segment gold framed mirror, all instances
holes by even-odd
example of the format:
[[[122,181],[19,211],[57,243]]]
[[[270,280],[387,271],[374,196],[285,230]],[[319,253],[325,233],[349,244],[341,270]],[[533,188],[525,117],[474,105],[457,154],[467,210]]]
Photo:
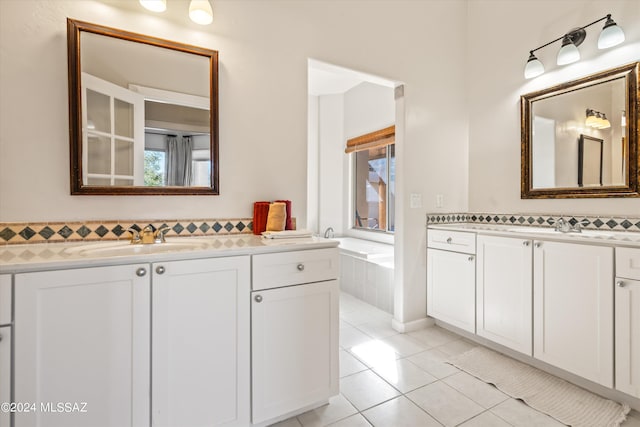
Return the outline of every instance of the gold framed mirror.
[[[218,55],[216,51],[71,19],[67,19],[70,147],[70,178],[72,195],[219,195],[218,117]]]
[[[521,96],[521,198],[586,198],[609,197],[640,197],[640,159],[638,153],[638,95],[640,63],[636,62],[592,75],[546,89]],[[585,180],[585,162],[595,163],[599,169],[598,179]],[[598,160],[584,157],[588,141],[602,141],[594,152],[599,154]]]

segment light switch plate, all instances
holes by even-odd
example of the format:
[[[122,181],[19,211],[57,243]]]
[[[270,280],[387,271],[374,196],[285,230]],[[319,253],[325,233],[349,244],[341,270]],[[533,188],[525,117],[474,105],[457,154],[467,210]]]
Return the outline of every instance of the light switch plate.
[[[413,209],[417,209],[422,207],[422,198],[421,194],[411,193],[410,196],[410,207]]]

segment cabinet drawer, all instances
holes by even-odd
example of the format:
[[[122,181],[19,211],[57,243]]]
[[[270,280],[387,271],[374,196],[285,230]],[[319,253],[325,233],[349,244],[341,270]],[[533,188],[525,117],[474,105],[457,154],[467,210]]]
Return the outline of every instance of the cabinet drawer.
[[[338,261],[338,248],[325,249],[254,255],[252,269],[252,286],[253,290],[267,289],[328,280],[337,279],[339,274]]]
[[[11,279],[11,275],[0,275],[0,325],[6,325],[11,323],[11,304],[12,298]]]
[[[449,231],[445,230],[429,229],[427,233],[427,243],[428,247],[465,253],[475,254],[476,248],[476,234],[471,232]]]
[[[616,276],[629,279],[640,280],[640,249],[628,248],[616,248]]]

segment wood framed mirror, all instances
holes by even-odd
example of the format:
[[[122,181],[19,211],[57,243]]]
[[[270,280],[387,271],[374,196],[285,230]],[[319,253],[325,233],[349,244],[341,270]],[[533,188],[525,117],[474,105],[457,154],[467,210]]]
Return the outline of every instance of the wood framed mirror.
[[[608,197],[640,197],[640,161],[638,150],[639,67],[640,63],[636,62],[532,93],[521,95],[521,198],[585,198]],[[600,175],[598,181],[585,184],[583,148],[593,154],[591,144],[594,140],[601,141]],[[594,169],[589,169],[589,173],[595,175]]]
[[[218,55],[216,51],[75,20],[67,19],[70,147],[70,178],[72,195],[219,195],[218,117]]]

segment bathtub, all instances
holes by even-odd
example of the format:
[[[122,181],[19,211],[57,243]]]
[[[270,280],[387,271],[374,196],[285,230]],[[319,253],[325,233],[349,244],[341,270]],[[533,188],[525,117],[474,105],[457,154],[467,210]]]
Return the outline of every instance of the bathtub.
[[[394,300],[394,245],[347,237],[333,239],[340,242],[339,246],[341,267],[340,280],[341,290],[385,311],[393,314]]]

